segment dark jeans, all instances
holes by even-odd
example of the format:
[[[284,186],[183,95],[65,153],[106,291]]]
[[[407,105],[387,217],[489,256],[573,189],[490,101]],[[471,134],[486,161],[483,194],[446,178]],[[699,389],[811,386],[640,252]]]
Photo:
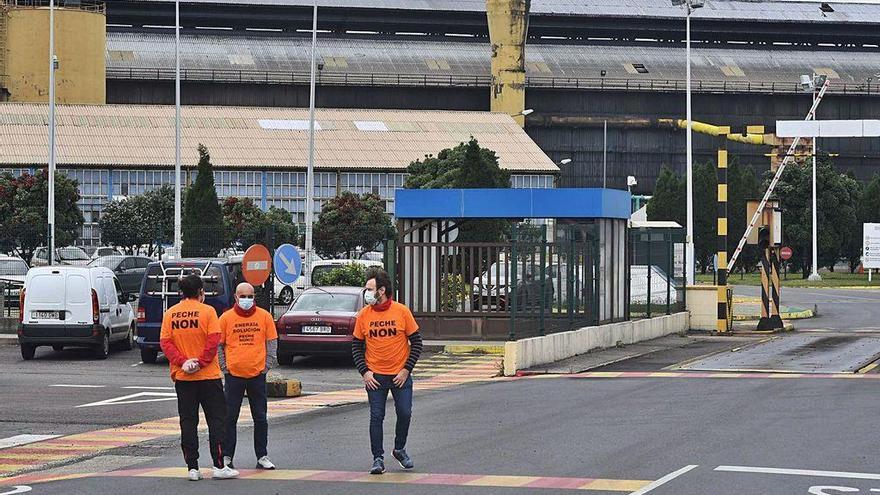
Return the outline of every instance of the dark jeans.
[[[410,376],[400,389],[392,383],[394,375],[386,375],[374,374],[374,378],[379,382],[380,386],[378,390],[367,390],[370,408],[370,432],[371,448],[373,457],[384,457],[383,440],[383,423],[385,416],[387,396],[390,389],[395,402],[396,421],[395,450],[405,449],[412,414],[413,382]]]
[[[222,445],[227,411],[222,382],[219,378],[214,380],[180,381],[174,383],[177,395],[181,432],[181,446],[188,469],[198,469],[199,449],[198,433],[199,415],[199,406],[201,406],[207,422],[209,434],[209,444],[213,465],[219,468],[223,467],[222,460],[223,456]]]
[[[239,418],[243,397],[246,390],[250,409],[254,424],[254,448],[257,459],[267,455],[268,428],[267,415],[267,399],[266,374],[262,373],[254,378],[241,378],[226,374],[225,392],[228,411],[226,426],[226,436],[224,444],[224,455],[234,457],[237,440],[236,426]]]

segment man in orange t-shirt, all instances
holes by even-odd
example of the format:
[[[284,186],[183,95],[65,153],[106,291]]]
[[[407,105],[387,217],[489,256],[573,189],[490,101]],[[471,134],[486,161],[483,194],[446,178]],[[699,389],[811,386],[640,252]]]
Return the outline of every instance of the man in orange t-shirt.
[[[382,270],[373,270],[367,274],[364,296],[367,306],[358,314],[353,335],[353,357],[356,367],[363,377],[370,405],[370,434],[373,463],[370,474],[380,474],[385,473],[383,441],[383,425],[389,389],[395,401],[396,421],[395,445],[392,454],[404,469],[413,469],[413,462],[405,449],[411,418],[413,390],[412,379],[410,375],[418,360],[422,350],[422,340],[418,326],[411,312],[406,306],[391,299],[392,285],[387,273]]]
[[[160,338],[160,346],[168,360],[177,395],[181,430],[181,445],[188,470],[189,479],[195,481],[200,480],[198,442],[199,405],[204,412],[208,424],[210,453],[214,464],[213,479],[235,478],[240,473],[223,465],[222,445],[227,409],[223,389],[217,351],[221,336],[216,310],[204,302],[205,293],[202,279],[198,275],[192,274],[181,278],[178,285],[183,299],[167,310],[163,316]]]
[[[233,463],[237,440],[236,427],[244,395],[247,391],[249,405],[254,424],[254,447],[257,460],[256,469],[276,469],[267,454],[268,430],[266,373],[274,364],[277,352],[277,333],[274,319],[269,312],[255,305],[255,291],[252,285],[246,282],[238,285],[235,296],[236,304],[219,318],[222,335],[219,354],[221,367],[226,376],[225,389],[228,412],[224,448],[224,464],[234,468]]]

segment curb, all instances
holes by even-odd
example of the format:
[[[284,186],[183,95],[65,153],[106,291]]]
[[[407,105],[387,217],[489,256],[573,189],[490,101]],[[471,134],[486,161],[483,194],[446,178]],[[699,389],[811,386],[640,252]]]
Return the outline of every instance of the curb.
[[[444,352],[450,354],[477,354],[500,355],[504,355],[504,346],[495,344],[450,344],[443,347]]]
[[[733,330],[731,333],[738,335],[769,335],[790,332],[794,331],[794,325],[785,320],[783,328],[774,330]]]
[[[806,319],[814,317],[814,314],[812,310],[802,310],[804,311],[786,312],[780,313],[780,317],[786,320]],[[756,315],[733,315],[733,321],[756,321],[760,319],[760,316]]]
[[[267,390],[267,395],[274,398],[285,397],[298,397],[302,395],[302,385],[299,379],[275,379],[266,382]]]

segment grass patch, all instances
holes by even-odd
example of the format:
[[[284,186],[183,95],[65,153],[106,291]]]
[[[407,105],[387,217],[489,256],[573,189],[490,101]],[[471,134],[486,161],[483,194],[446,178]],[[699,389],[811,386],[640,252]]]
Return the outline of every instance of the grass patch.
[[[788,277],[782,276],[782,287],[788,287],[880,287],[880,275],[876,274],[871,284],[867,280],[867,274],[852,274],[848,272],[838,272],[820,271],[822,281],[811,281],[807,279],[803,279],[799,273],[788,274]],[[756,273],[743,275],[735,274],[728,278],[729,285],[761,286],[760,274]],[[695,275],[698,284],[713,284],[713,273]]]

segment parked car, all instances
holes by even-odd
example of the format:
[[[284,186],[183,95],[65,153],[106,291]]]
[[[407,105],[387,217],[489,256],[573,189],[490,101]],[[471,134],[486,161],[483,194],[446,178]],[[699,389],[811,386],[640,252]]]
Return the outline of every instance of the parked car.
[[[472,300],[473,308],[480,310],[492,310],[505,311],[508,307],[512,290],[509,281],[512,275],[512,267],[503,261],[495,263],[479,277],[473,279]],[[530,264],[523,265],[519,264],[517,272],[517,309],[539,309],[542,295],[540,267]],[[545,304],[550,308],[554,300],[554,280],[557,275],[557,267],[553,265],[547,265],[544,274],[545,281],[543,291]]]
[[[122,251],[116,248],[107,246],[99,246],[97,247],[88,247],[90,248],[83,247],[82,249],[89,255],[92,260],[106,256],[121,255],[125,254]]]
[[[55,265],[85,266],[92,260],[81,248],[73,246],[68,246],[55,249]],[[30,265],[31,267],[48,266],[49,262],[48,256],[49,248],[45,247],[38,247],[33,254]]]
[[[235,288],[243,280],[241,258],[231,259],[187,259],[157,262],[152,262],[148,265],[141,285],[137,311],[138,330],[137,341],[143,363],[155,363],[160,349],[159,339],[163,315],[166,309],[178,303],[181,299],[177,282],[181,275],[196,274],[203,279],[205,287],[205,304],[213,306],[219,315],[233,307]]]
[[[19,257],[15,256],[9,256],[0,254],[0,283],[3,283],[5,287],[4,293],[0,294],[0,297],[6,297],[6,306],[18,306],[20,289],[24,284],[29,267],[25,261]]]
[[[295,355],[313,355],[317,354],[350,355],[356,314],[363,308],[363,289],[359,287],[313,287],[306,290],[298,296],[289,309],[278,321],[279,344],[277,357],[280,364],[290,365]]]
[[[113,272],[104,267],[51,266],[33,268],[28,272],[21,295],[21,326],[19,337],[22,358],[26,360],[34,359],[36,347],[50,345],[58,352],[65,346],[86,346],[92,348],[97,359],[107,359],[112,343],[116,342],[126,349],[133,349],[136,324],[129,303],[136,295],[124,292]]]
[[[97,258],[91,261],[88,266],[103,266],[112,270],[126,292],[139,293],[142,281],[147,267],[153,260],[144,256],[111,255]]]

